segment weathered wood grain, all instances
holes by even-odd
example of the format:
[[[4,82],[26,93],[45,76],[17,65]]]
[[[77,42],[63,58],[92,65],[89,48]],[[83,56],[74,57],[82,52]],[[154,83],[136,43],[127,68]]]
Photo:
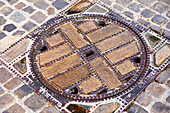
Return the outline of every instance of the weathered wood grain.
[[[45,40],[51,47],[59,44],[63,42],[64,42],[64,40],[61,35],[60,33],[53,35],[45,39]]]
[[[88,22],[84,22],[84,23],[79,25],[78,27],[85,32],[92,30],[97,28],[96,23],[95,25],[94,21],[86,21]]]

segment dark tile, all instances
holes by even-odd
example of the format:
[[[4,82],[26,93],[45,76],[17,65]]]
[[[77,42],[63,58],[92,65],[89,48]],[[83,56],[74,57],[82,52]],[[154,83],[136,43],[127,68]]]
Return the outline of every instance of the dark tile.
[[[6,31],[10,32],[16,29],[17,27],[13,24],[7,24],[9,25],[5,25],[3,30]]]
[[[18,30],[11,35],[13,36],[17,36],[18,37],[22,36],[25,32],[26,31]]]
[[[20,0],[6,0],[9,2],[7,3],[14,4]]]
[[[166,106],[166,105],[160,102],[155,102],[152,107],[151,110],[151,112],[156,113],[168,113],[169,109],[170,111],[170,106]]]
[[[154,12],[153,11],[149,9],[146,9],[142,11],[141,15],[146,18],[149,18],[151,17],[156,13]]]
[[[24,29],[28,31],[35,27],[37,25],[30,21],[26,23],[21,27]]]
[[[130,4],[128,8],[135,12],[139,13],[140,11],[141,13],[141,8],[144,8],[144,5],[136,3],[132,3],[131,6]]]
[[[0,32],[0,40],[7,36],[4,32]]]
[[[135,104],[134,104],[126,111],[129,113],[148,113],[148,111],[147,111],[141,107]]]
[[[153,5],[153,9],[159,12],[159,13],[163,13],[167,11],[168,11],[169,7],[169,6],[160,2],[158,2]]]
[[[152,19],[153,22],[158,24],[159,25],[165,24],[167,22],[167,18],[166,18],[161,15],[155,15]]]
[[[68,5],[69,4],[65,1],[63,0],[57,0],[52,3],[52,4],[55,8],[59,10],[62,9]]]
[[[140,18],[141,19],[136,20],[147,27],[151,26],[150,25],[150,22],[144,20]]]
[[[31,6],[29,6],[25,8],[22,10],[30,14],[36,10],[32,8],[34,7]]]
[[[126,11],[123,13],[130,18],[133,19],[134,17],[133,13]]]

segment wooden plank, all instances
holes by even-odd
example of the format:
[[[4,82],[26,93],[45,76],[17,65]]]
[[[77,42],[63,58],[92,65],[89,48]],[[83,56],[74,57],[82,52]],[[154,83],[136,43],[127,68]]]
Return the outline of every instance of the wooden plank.
[[[161,48],[161,49],[156,52],[155,57],[155,62],[157,66],[158,66],[164,62],[164,60],[170,56],[170,46],[169,45],[165,45],[165,46]]]
[[[46,63],[59,58],[62,56],[67,55],[69,53],[73,52],[73,51],[69,45],[68,44],[64,44],[62,45],[57,48],[55,48],[46,52],[39,55],[37,57],[39,61],[40,65],[44,65]]]
[[[88,38],[93,42],[95,42],[102,39],[112,35],[120,31],[122,29],[116,25],[112,24],[110,25],[108,25],[97,30],[88,34],[87,35]]]
[[[84,31],[85,32],[92,30],[97,28],[96,23],[95,25],[94,21],[88,21],[86,22],[85,22],[79,25],[78,27]]]
[[[111,89],[113,89],[121,85],[122,85],[122,84],[117,77],[113,70],[109,67],[107,65],[101,58],[98,58],[96,59],[91,62],[90,63],[96,71],[98,74],[98,75],[101,79],[106,85],[108,87]]]
[[[77,30],[74,26],[73,24],[69,23],[67,24],[65,24],[60,27],[68,37],[75,45],[77,48],[80,48],[86,45],[87,45],[87,41],[83,39],[83,36],[77,32]]]
[[[64,74],[64,75],[59,76],[53,79],[52,82],[53,83],[60,87],[60,88],[64,89],[77,82],[78,81],[79,81],[85,78],[90,75],[90,73],[87,68],[86,66],[82,66],[80,67],[75,69],[69,72]]]
[[[2,58],[8,62],[10,62],[14,59],[21,54],[26,51],[29,43],[29,40],[26,39],[20,42],[10,49],[5,53],[2,55]]]
[[[81,61],[78,55],[76,54],[71,56],[70,56],[64,59],[54,63],[55,64],[50,65],[46,67],[42,67],[41,70],[41,71],[45,77],[47,79],[51,78],[53,76],[58,74],[71,68],[81,63]]]
[[[102,53],[103,52],[109,49],[118,47],[119,46],[131,41],[134,39],[131,34],[127,31],[126,31],[122,33],[117,36],[114,36],[110,38],[100,42],[96,44],[95,44],[99,49]]]
[[[97,89],[101,87],[102,87],[102,85],[98,79],[97,78],[93,76],[93,77],[90,78],[82,82],[79,86],[83,91],[85,94],[89,93],[96,90]]]
[[[58,33],[56,34],[51,36],[45,39],[45,40],[51,47],[59,44],[63,42],[64,42],[64,40],[61,35],[62,34]]]
[[[123,75],[128,73],[136,69],[136,67],[128,60],[126,60],[126,61],[120,64],[115,66],[118,71]]]
[[[138,47],[137,46],[136,42],[133,42],[128,45],[124,47],[119,49],[107,54],[106,56],[107,56],[112,63],[115,63],[121,60],[134,55],[138,53],[139,51]]]

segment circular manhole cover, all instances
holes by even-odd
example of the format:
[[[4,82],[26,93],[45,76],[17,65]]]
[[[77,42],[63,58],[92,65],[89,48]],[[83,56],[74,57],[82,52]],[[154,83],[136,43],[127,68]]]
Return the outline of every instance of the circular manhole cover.
[[[145,43],[141,36],[137,34],[138,32],[137,30],[125,23],[120,21],[115,18],[108,17],[100,15],[77,15],[75,16],[71,16],[67,18],[63,18],[58,20],[55,25],[48,29],[45,33],[38,37],[36,39],[32,46],[30,54],[30,58],[32,70],[41,82],[49,89],[59,95],[70,99],[77,100],[89,100],[98,101],[98,100],[110,97],[114,97],[124,92],[129,89],[142,77],[145,72],[145,68],[147,65],[147,51]]]

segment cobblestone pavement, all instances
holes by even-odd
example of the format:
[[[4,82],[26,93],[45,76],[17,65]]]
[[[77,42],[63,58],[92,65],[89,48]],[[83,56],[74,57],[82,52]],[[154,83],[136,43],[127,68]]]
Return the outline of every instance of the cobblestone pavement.
[[[0,0],[0,51],[2,52],[12,45],[14,43],[23,37],[46,21],[53,17],[59,12],[70,5],[77,1],[75,0],[15,0]],[[34,92],[32,88],[20,81],[20,79],[14,75],[5,67],[0,63],[0,112],[5,113],[34,113],[32,112],[41,113],[59,113],[59,111]],[[116,12],[125,17],[129,19],[132,19],[141,24],[155,31],[159,34],[165,37],[170,39],[170,10],[169,3],[170,5],[170,0],[94,0],[107,6]],[[123,112],[134,113],[166,113],[170,112],[170,66],[158,75],[154,82],[153,82],[140,94],[129,108]],[[25,63],[27,63],[24,59],[14,64],[14,67],[19,67],[24,74],[26,68]]]

